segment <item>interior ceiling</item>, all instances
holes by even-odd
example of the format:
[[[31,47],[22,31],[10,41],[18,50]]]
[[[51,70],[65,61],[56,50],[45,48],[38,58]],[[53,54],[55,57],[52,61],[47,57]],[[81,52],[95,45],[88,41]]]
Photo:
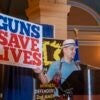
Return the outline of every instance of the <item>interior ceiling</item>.
[[[20,18],[24,19],[28,19],[27,18],[25,14],[25,9],[29,8],[28,7],[28,3],[27,0],[0,0],[0,9],[2,12],[2,13],[6,14]],[[89,6],[93,9],[99,14],[100,14],[100,0],[72,0],[75,1],[84,3]]]

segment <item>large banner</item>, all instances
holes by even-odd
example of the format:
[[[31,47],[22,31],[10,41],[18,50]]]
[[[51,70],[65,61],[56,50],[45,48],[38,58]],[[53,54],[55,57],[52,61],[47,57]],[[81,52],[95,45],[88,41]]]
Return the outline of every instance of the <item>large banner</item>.
[[[3,64],[18,66],[22,67],[31,68],[35,68],[37,67],[42,68],[42,26],[37,24],[32,23],[16,18],[12,17],[2,14],[0,14],[0,63]]]

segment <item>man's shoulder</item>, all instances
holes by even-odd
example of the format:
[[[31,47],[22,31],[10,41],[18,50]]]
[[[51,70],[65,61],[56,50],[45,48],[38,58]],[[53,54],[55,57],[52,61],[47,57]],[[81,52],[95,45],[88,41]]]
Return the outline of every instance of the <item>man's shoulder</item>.
[[[50,65],[55,66],[60,64],[60,60],[57,60],[55,61]]]
[[[59,64],[60,62],[60,60],[57,60],[52,63],[53,64]]]

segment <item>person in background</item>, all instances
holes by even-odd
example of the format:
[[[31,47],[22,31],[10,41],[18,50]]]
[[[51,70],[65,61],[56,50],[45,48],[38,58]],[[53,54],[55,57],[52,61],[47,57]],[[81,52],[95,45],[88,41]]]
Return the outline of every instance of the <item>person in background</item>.
[[[40,80],[43,84],[46,84],[50,82],[51,81],[53,81],[55,85],[56,89],[55,87],[54,95],[55,97],[59,97],[59,94],[58,89],[59,85],[61,85],[64,81],[64,80],[68,78],[72,72],[76,70],[80,70],[80,67],[76,65],[74,61],[74,57],[76,52],[76,49],[75,40],[71,39],[66,39],[63,43],[61,47],[62,50],[61,51],[63,55],[60,60],[54,61],[50,66],[46,74],[44,74],[42,70],[38,69],[34,69],[34,72],[39,74],[38,75],[38,76]]]

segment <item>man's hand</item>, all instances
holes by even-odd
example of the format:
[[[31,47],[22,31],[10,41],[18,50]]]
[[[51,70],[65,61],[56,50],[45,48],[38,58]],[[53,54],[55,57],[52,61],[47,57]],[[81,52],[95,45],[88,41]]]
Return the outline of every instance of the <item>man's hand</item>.
[[[38,68],[36,68],[32,70],[34,71],[34,72],[38,74],[42,73],[42,69]]]
[[[38,74],[38,78],[39,78],[42,84],[47,84],[49,82],[47,76],[44,74],[42,69],[38,68],[32,70],[34,71],[34,72]]]

